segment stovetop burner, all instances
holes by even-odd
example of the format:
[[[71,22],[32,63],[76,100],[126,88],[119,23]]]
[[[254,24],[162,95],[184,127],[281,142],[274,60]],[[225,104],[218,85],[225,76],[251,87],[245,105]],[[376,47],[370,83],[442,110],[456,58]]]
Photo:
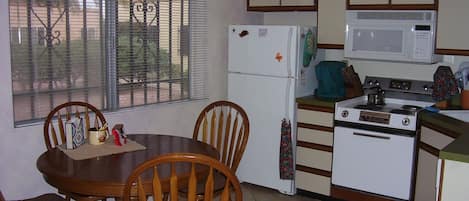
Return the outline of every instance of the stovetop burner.
[[[416,111],[422,109],[422,107],[414,105],[402,105],[401,109],[402,108],[404,110],[412,111]]]
[[[392,113],[397,114],[408,115],[412,115],[416,112],[414,111],[403,109],[393,109],[389,112]]]
[[[380,77],[371,77],[367,76],[363,86],[366,95],[342,101],[336,103],[335,108],[334,120],[341,122],[348,122],[360,125],[369,125],[413,131],[417,131],[417,119],[419,112],[423,110],[422,108],[434,104],[431,94],[431,87],[433,83],[428,81],[408,80]],[[384,105],[368,104],[368,94],[373,92],[375,87],[379,87],[385,92]]]

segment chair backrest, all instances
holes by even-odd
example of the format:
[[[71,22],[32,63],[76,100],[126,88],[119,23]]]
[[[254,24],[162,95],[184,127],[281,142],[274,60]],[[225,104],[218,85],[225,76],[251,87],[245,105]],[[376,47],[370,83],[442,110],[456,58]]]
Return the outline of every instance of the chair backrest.
[[[203,109],[199,115],[194,128],[193,139],[207,143],[215,147],[219,151],[221,163],[222,162],[229,167],[235,173],[245,150],[249,135],[249,120],[245,111],[238,105],[232,102],[226,101],[217,101],[210,104]]]
[[[0,201],[5,201],[5,199],[1,191],[0,192]]]
[[[100,110],[88,103],[84,102],[67,102],[56,107],[50,112],[46,118],[44,125],[44,136],[45,144],[48,150],[49,150],[57,146],[57,145],[66,143],[65,130],[65,123],[73,117],[71,116],[83,118],[84,122],[84,126],[85,134],[89,136],[88,129],[96,126],[100,127],[106,124],[106,120]]]
[[[165,193],[169,193],[169,197],[171,201],[177,201],[179,197],[178,193],[185,191],[180,195],[187,195],[187,201],[195,201],[197,198],[197,184],[201,181],[205,183],[204,199],[209,201],[213,199],[214,195],[214,174],[222,175],[225,179],[224,185],[220,199],[222,201],[242,201],[242,193],[238,179],[230,169],[222,163],[215,159],[201,154],[185,153],[173,153],[156,157],[141,164],[133,170],[126,183],[123,194],[123,201],[128,201],[132,198],[137,197],[139,201],[147,201],[147,196],[151,195],[154,201],[163,201]],[[162,173],[171,176],[165,178]]]

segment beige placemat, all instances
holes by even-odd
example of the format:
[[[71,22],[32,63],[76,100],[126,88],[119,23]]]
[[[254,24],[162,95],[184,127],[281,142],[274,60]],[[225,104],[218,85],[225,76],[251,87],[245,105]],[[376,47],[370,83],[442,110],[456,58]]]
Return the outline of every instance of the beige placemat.
[[[112,140],[107,140],[105,144],[99,145],[93,145],[86,143],[75,149],[66,149],[64,145],[58,146],[60,150],[62,150],[66,155],[75,160],[82,160],[92,158],[120,153],[141,150],[145,150],[146,147],[134,141],[127,139],[127,143],[121,146],[116,146]]]

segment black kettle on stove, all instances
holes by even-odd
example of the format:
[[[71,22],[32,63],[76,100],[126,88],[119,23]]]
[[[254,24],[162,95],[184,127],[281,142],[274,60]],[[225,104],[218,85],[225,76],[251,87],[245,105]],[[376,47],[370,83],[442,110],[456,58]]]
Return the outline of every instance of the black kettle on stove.
[[[384,102],[385,96],[385,91],[380,88],[382,87],[378,86],[376,86],[369,89],[373,92],[369,92],[367,96],[368,97],[367,102],[368,105],[385,105],[385,100]]]

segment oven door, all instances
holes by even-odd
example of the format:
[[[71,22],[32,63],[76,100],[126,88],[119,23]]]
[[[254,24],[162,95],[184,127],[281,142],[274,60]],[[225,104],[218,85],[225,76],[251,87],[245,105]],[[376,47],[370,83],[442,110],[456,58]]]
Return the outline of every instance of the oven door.
[[[341,127],[339,126],[334,128],[334,140],[332,176],[332,184],[391,197],[407,200],[410,198],[412,176],[414,155],[415,137],[383,133],[353,128]]]

